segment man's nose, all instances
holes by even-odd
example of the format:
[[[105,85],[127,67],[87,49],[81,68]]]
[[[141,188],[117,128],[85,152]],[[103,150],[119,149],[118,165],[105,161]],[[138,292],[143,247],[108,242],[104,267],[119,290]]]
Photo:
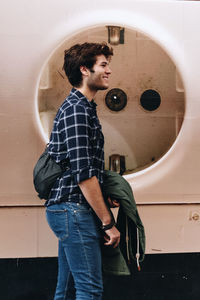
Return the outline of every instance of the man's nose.
[[[111,74],[112,72],[109,66],[107,66],[106,71],[106,73]]]

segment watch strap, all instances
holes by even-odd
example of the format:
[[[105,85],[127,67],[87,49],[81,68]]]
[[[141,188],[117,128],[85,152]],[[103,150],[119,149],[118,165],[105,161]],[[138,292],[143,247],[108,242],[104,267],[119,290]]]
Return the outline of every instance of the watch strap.
[[[102,225],[102,230],[105,231],[111,229],[114,225],[115,227],[115,221],[113,218],[110,223],[106,225]]]

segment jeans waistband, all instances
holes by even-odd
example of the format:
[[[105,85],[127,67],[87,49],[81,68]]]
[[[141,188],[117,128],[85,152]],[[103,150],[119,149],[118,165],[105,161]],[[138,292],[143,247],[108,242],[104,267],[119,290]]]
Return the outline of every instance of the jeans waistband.
[[[89,208],[90,206],[86,200],[85,201],[81,199],[76,198],[68,199],[67,199],[63,197],[62,199],[57,200],[54,202],[47,203],[46,207],[48,207],[55,204],[64,203],[76,203],[88,205]]]

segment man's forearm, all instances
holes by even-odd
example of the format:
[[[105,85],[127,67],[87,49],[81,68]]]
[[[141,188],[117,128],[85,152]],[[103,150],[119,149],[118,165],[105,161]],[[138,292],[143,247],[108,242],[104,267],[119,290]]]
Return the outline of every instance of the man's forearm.
[[[80,188],[83,194],[87,201],[93,209],[94,210],[96,214],[104,225],[109,224],[111,221],[111,216],[108,210],[104,201],[99,183],[96,177],[97,176],[94,176],[90,178],[81,182],[79,185]]]

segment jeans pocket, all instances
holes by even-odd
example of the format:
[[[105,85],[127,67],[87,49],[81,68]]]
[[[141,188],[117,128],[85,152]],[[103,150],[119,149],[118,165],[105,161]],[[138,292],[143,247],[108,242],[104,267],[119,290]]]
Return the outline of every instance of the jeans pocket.
[[[86,237],[86,240],[88,237],[96,239],[97,238],[98,240],[100,236],[99,232],[99,228],[98,219],[94,212],[93,212],[92,208],[89,207],[84,205],[78,205],[73,211],[74,221],[78,229],[79,233],[80,234],[81,234],[83,241]]]
[[[64,240],[68,237],[69,234],[68,229],[68,216],[67,209],[54,209],[51,207],[46,209],[46,215],[47,221],[50,227],[59,240],[63,241]]]

